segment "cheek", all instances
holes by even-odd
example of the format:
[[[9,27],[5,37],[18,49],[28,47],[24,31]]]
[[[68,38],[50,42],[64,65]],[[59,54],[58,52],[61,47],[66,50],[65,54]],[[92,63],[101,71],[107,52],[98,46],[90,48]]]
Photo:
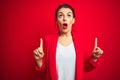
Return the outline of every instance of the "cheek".
[[[62,24],[62,20],[58,19],[60,20],[57,20],[57,24],[60,25]]]
[[[61,24],[58,20],[57,23],[59,29],[61,25]]]
[[[69,20],[69,23],[70,25],[74,23],[73,20]]]

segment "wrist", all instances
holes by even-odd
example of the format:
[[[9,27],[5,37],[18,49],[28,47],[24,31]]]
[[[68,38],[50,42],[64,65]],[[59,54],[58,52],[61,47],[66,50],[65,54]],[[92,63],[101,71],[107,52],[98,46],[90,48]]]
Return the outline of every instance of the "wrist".
[[[95,63],[98,59],[98,58],[92,55],[92,58]]]
[[[40,67],[42,66],[42,59],[38,59],[40,60],[36,60],[36,62],[39,68]]]

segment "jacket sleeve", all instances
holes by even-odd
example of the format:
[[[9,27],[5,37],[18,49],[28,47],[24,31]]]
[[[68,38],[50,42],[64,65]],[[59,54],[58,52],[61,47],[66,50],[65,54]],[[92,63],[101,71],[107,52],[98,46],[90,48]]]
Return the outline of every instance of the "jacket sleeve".
[[[87,72],[91,71],[97,67],[100,63],[100,59],[99,59],[96,61],[95,62],[91,56],[87,58],[86,58],[84,62],[84,71]]]
[[[42,66],[40,67],[39,68],[36,62],[35,63],[35,67],[37,71],[45,72],[46,63],[45,65],[45,59],[42,59]]]

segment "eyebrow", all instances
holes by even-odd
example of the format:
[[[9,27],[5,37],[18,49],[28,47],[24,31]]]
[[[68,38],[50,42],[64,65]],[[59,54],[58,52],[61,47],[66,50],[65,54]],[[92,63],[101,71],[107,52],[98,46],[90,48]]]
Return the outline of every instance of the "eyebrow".
[[[71,13],[73,12],[69,12],[66,14]],[[60,13],[64,13],[62,12],[57,12]]]

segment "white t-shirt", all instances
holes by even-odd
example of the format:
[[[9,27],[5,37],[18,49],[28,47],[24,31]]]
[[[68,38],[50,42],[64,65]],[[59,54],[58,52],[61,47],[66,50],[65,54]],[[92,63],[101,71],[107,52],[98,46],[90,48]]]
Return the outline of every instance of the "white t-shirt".
[[[58,80],[75,80],[75,66],[76,64],[75,65],[76,61],[76,56],[75,51],[74,44],[72,43],[68,46],[67,47],[63,46],[58,42],[57,46],[56,57],[56,66],[57,70]]]

